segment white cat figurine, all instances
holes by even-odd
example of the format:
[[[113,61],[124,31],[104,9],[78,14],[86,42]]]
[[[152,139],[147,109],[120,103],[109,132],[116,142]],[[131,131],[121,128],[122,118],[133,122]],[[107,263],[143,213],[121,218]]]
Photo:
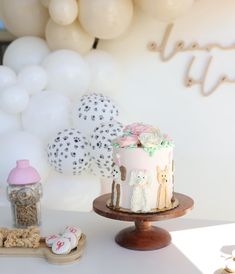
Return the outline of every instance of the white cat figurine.
[[[131,211],[136,212],[149,212],[151,209],[149,203],[149,188],[150,182],[148,172],[147,170],[143,170],[139,169],[141,170],[132,170],[130,176],[129,185],[133,186],[132,196],[131,199]]]

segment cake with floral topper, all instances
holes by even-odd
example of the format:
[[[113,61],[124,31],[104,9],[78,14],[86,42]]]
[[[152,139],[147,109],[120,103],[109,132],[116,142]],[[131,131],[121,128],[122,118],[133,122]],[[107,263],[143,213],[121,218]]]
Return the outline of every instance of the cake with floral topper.
[[[162,134],[158,128],[140,123],[135,123],[125,127],[123,131],[123,135],[113,140],[113,181],[112,186],[111,199],[108,203],[108,206],[115,210],[136,213],[151,213],[169,210],[177,206],[178,202],[174,197],[174,168],[173,153],[174,143],[166,134]]]

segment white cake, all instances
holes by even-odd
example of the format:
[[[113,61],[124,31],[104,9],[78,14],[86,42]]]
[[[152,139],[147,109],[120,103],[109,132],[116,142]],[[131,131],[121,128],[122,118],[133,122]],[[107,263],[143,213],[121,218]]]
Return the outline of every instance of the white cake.
[[[113,141],[113,179],[111,200],[109,205],[116,210],[138,213],[148,213],[168,210],[174,208],[178,203],[174,198],[174,181],[173,142],[165,135],[161,134],[159,129],[143,124],[137,123],[125,127],[124,131],[124,135],[118,138]]]

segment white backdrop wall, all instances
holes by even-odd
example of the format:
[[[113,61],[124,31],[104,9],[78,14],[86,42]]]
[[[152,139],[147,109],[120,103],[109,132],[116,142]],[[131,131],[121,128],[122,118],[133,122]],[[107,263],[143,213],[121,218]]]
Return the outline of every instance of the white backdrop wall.
[[[196,80],[202,77],[208,58],[214,57],[206,78],[206,90],[210,89],[218,80],[221,75],[227,74],[230,78],[235,80],[235,50],[222,50],[218,48],[214,49],[210,52],[202,51],[180,52],[168,62],[162,62],[158,53],[148,51],[147,46],[149,41],[161,42],[167,24],[156,20],[136,8],[134,15],[134,20],[129,29],[124,35],[117,39],[100,41],[97,47],[111,53],[121,65],[122,79],[114,92],[106,94],[112,97],[119,105],[121,117],[119,120],[125,124],[140,121],[158,126],[164,132],[169,134],[174,140],[176,145],[175,149],[176,179],[175,190],[191,196],[195,201],[195,209],[186,217],[212,219],[235,220],[234,206],[235,176],[235,83],[222,84],[215,93],[208,97],[202,97],[198,84],[188,89],[184,85],[184,79],[186,68],[192,56],[196,56],[196,62],[192,70],[192,75]],[[188,45],[195,41],[202,46],[215,43],[225,46],[235,45],[235,0],[196,0],[193,8],[185,15],[176,20],[167,47],[167,53],[171,52],[176,42],[182,40]],[[71,210],[91,210],[92,200],[100,193],[100,187],[97,176],[88,181],[86,177],[78,176],[78,178],[72,177],[68,180],[52,171],[49,178],[45,184],[44,207]],[[0,185],[0,205],[10,205],[6,198],[5,189]],[[55,203],[54,190],[62,196],[66,192],[63,203]],[[90,187],[93,191],[87,191]]]
[[[234,210],[235,206],[234,198],[235,188],[235,84],[222,84],[215,93],[208,97],[201,96],[198,84],[188,89],[184,85],[184,78],[186,67],[192,55],[197,56],[197,64],[192,72],[195,79],[200,79],[206,62],[211,55],[213,59],[206,82],[206,88],[212,87],[221,75],[226,74],[235,80],[235,50],[226,51],[219,49],[215,49],[210,52],[181,52],[168,62],[162,62],[159,57],[159,53],[154,53],[147,50],[147,43],[153,40],[160,43],[167,24],[160,22],[138,10],[135,13],[134,21],[129,30],[124,36],[112,41],[100,41],[98,48],[106,50],[113,54],[121,63],[123,75],[122,85],[114,96],[121,108],[122,120],[126,123],[137,121],[141,121],[159,126],[163,132],[167,133],[175,140],[176,191],[189,195],[195,200],[195,208],[189,217],[200,218],[230,220],[235,220]],[[233,45],[235,41],[235,2],[231,0],[198,0],[186,15],[176,20],[174,28],[167,47],[169,52],[177,40],[184,40],[187,45],[195,41],[202,45],[217,43],[226,46]]]

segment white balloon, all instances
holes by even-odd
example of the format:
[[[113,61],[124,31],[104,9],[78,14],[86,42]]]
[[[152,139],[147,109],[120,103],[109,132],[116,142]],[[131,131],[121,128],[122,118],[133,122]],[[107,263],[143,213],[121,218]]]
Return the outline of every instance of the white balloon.
[[[100,195],[100,183],[98,178],[89,174],[84,173],[84,174],[77,176],[67,176],[63,174],[59,174],[56,172],[52,171],[49,176],[44,187],[44,195],[42,199],[42,204],[44,208],[47,208],[59,210],[82,211],[92,211],[92,203],[95,198]]]
[[[86,91],[89,85],[90,79],[90,72],[88,64],[84,60],[79,53],[71,50],[60,50],[53,52],[49,55],[45,59],[42,64],[46,71],[48,75],[48,89],[54,90],[63,93],[71,98],[75,98],[77,97]]]
[[[45,89],[47,84],[47,75],[45,69],[40,66],[32,65],[34,66],[27,66],[25,67],[19,72],[18,77],[18,83],[24,87],[30,95],[36,93]]]
[[[4,134],[0,136],[0,178],[0,182],[2,183],[6,182],[8,174],[13,167],[15,167],[16,161],[22,159],[28,159],[33,167],[37,169],[43,181],[44,181],[48,174],[49,170],[49,166],[46,159],[46,154],[45,149],[43,144],[39,138],[27,132],[23,131],[15,131],[13,132]]]
[[[82,54],[86,53],[91,49],[94,42],[94,37],[91,36],[86,32],[82,28],[77,20],[75,21],[71,24],[64,26],[59,25],[54,22],[50,19],[47,24],[45,33],[47,42],[49,46],[52,50],[64,49],[68,49],[72,50],[77,51]]]
[[[61,173],[71,175],[76,175],[81,174],[84,170],[88,169],[91,160],[88,141],[79,130],[73,128],[71,129],[65,129],[60,131],[52,137],[50,141],[47,146],[47,152],[48,158],[50,165],[54,167],[55,170]]]
[[[94,90],[98,92],[107,92],[107,93],[114,89],[119,79],[119,67],[116,61],[112,55],[104,51],[100,50],[92,50],[90,53],[89,52],[85,58],[86,62],[87,61],[91,71],[91,83],[89,88],[90,90]]]
[[[77,18],[78,14],[78,5],[76,0],[51,0],[49,4],[49,12],[51,17],[54,22],[60,25],[68,25],[70,24]]]
[[[81,24],[86,31],[91,35],[101,39],[112,39],[117,37],[124,33],[130,24],[132,19],[133,11],[133,4],[131,0],[79,0],[79,19]]]
[[[15,115],[9,114],[1,110],[0,111],[0,135],[6,133],[17,130],[21,129],[21,122],[20,115]]]
[[[8,67],[6,66],[0,65],[0,90],[16,82],[16,75],[14,71]]]
[[[29,37],[25,37],[19,38],[13,41],[7,48],[3,57],[3,64],[11,68],[16,72],[18,73],[24,66],[33,65],[39,65],[42,61],[49,53],[50,51],[46,43],[43,39],[37,37],[33,37],[27,36]]]
[[[59,130],[65,128],[70,127],[70,107],[71,107],[69,99],[63,95],[56,92],[50,91],[43,91],[36,94],[31,97],[29,104],[26,110],[22,114],[23,128],[29,132],[33,133],[41,138],[46,141],[54,134]]]
[[[31,35],[34,36],[38,36],[43,37],[44,35],[45,26],[49,16],[48,11],[44,6],[42,6],[39,0],[1,0],[1,5],[4,22],[8,30],[13,34],[18,37]]]
[[[103,123],[117,119],[119,112],[117,107],[115,103],[107,96],[100,94],[93,93],[84,95],[79,99],[77,103],[74,104],[72,113],[73,121],[74,126],[80,130],[84,134],[88,136],[93,132],[96,127]]]
[[[19,85],[12,85],[3,89],[0,93],[0,108],[4,111],[10,114],[16,114],[22,112],[27,106],[29,102],[29,96],[25,88]]]
[[[195,0],[143,0],[135,0],[136,3],[147,13],[153,16],[162,21],[166,21],[169,22],[175,19],[183,14],[191,8]]]

